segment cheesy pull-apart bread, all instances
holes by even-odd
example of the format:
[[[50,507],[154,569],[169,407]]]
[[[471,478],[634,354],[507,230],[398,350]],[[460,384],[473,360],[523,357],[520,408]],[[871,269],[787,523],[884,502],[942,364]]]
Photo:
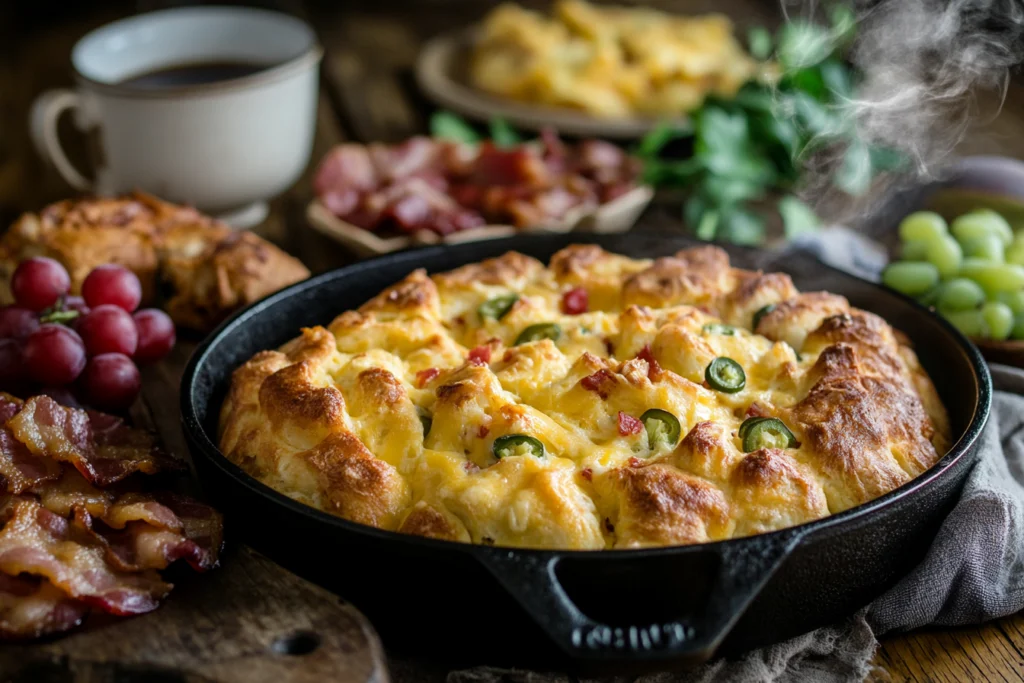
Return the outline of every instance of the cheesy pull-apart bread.
[[[177,325],[201,331],[210,329],[231,312],[285,286],[309,277],[309,271],[297,260],[255,234],[235,230],[192,208],[165,202],[138,191],[124,197],[71,199],[52,204],[38,213],[24,213],[0,238],[0,303],[13,302],[9,287],[11,276],[19,261],[36,256],[47,256],[61,262],[71,275],[71,292],[77,295],[86,276],[96,267],[110,262],[129,268],[139,277],[143,291],[143,305],[162,304]]]
[[[840,295],[798,292],[788,276],[733,269],[725,252],[709,245],[651,261],[628,258],[579,244],[556,253],[548,266],[517,252],[431,276],[418,270],[355,310],[344,312],[326,327],[309,328],[280,348],[259,353],[235,371],[221,414],[219,439],[224,453],[256,478],[299,501],[356,522],[395,531],[457,541],[538,548],[601,549],[688,544],[762,533],[834,514],[884,494],[922,473],[944,453],[951,439],[945,410],[907,341],[878,316],[851,307]]]

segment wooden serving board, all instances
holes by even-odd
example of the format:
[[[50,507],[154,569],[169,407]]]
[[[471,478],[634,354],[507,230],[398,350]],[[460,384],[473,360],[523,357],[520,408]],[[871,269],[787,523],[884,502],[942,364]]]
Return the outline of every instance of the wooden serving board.
[[[158,610],[138,617],[118,619],[92,614],[78,631],[46,642],[0,646],[0,683],[289,683],[388,683],[389,677],[381,644],[370,623],[353,607],[334,594],[296,576],[246,546],[231,541],[231,519],[226,520],[227,545],[219,568],[199,576],[187,569],[173,567],[165,574],[176,587]],[[181,341],[167,360],[144,370],[143,401],[133,416],[137,423],[156,429],[169,452],[189,457],[180,425],[178,402],[181,372],[195,344]]]

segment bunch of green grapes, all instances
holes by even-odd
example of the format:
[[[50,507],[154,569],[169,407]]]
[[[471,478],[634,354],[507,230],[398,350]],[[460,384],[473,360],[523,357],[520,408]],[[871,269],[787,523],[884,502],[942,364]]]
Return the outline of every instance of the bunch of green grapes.
[[[949,226],[939,214],[921,211],[909,215],[900,223],[901,260],[890,263],[881,275],[883,283],[936,309],[968,337],[997,340],[1014,339],[1024,340],[1024,230],[1015,233],[1004,217],[990,209],[980,209],[957,217]]]

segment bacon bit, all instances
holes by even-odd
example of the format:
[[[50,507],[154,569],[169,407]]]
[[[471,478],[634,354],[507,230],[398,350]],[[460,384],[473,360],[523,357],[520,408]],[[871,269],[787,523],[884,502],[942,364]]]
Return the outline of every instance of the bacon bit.
[[[769,415],[763,407],[759,403],[755,401],[747,408],[745,415],[747,418],[758,417],[768,417]]]
[[[464,316],[460,315],[453,319],[454,323],[461,326],[465,325],[466,322]]]
[[[468,473],[474,473],[480,471],[480,467],[474,463],[470,461],[466,461],[463,466],[464,470]]]
[[[711,390],[711,387],[709,383],[705,380],[701,382],[701,386],[707,390]]]
[[[644,427],[643,423],[639,420],[622,411],[618,411],[618,431],[621,436],[628,436],[638,434],[643,431]]]
[[[489,433],[489,427],[486,425],[481,425],[478,429],[478,438],[485,438]]]
[[[633,468],[637,468],[643,466],[643,461],[635,456],[628,459],[628,465]]]
[[[578,315],[587,312],[589,308],[589,298],[587,290],[581,287],[576,287],[564,293],[561,302],[561,311],[569,315]]]
[[[605,528],[608,533],[615,533],[615,526],[611,523],[610,519],[606,517],[604,520],[604,524]]]
[[[653,355],[649,345],[645,345],[638,355],[636,357],[645,361],[648,363],[648,377],[651,381],[655,381],[662,373],[662,369],[660,365]]]
[[[440,370],[436,368],[427,368],[416,373],[416,385],[418,388],[422,388],[440,374]]]
[[[611,339],[607,337],[603,339],[604,346],[605,344],[606,351],[609,356],[614,356],[614,345]]]
[[[596,392],[602,399],[607,399],[611,389],[615,385],[617,381],[613,373],[606,369],[602,369],[580,380],[580,384],[584,389]]]
[[[487,365],[491,359],[491,350],[489,346],[477,346],[469,352],[468,359],[471,363],[478,365]]]
[[[586,467],[580,471],[580,476],[584,479],[589,482],[593,480],[593,472],[590,467]]]

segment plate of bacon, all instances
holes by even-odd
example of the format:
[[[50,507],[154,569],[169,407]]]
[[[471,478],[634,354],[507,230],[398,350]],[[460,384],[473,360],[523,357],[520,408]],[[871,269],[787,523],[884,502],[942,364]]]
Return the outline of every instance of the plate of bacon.
[[[201,572],[217,567],[222,538],[222,522],[219,512],[186,496],[149,486],[150,475],[185,470],[185,463],[162,452],[151,433],[130,426],[117,416],[65,406],[42,394],[24,401],[0,392],[0,641],[29,639],[64,632],[80,624],[90,612],[124,617],[154,610],[173,587],[158,573],[179,559]]]
[[[309,206],[306,215],[313,226],[362,255],[383,254],[419,245],[476,241],[529,231],[614,233],[628,231],[649,203],[654,191],[639,183],[640,162],[621,148],[603,140],[589,139],[570,145],[549,130],[533,141],[501,147],[490,140],[475,144],[418,136],[396,145],[342,143],[329,152],[321,162],[313,182],[317,197]]]

